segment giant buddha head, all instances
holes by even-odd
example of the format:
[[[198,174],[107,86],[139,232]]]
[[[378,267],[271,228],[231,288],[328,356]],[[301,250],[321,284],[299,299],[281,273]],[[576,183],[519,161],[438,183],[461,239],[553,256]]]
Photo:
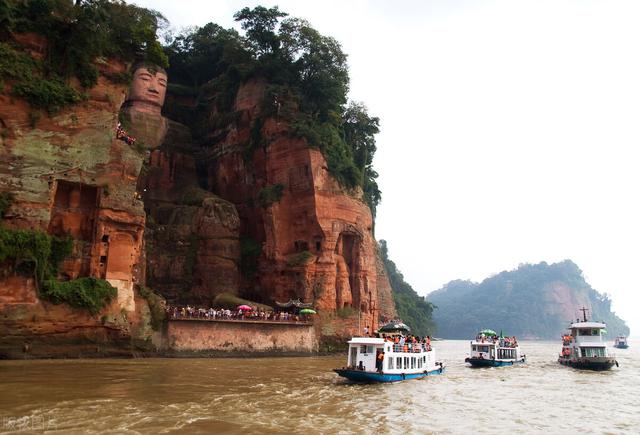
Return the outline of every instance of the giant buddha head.
[[[167,73],[163,68],[149,63],[139,63],[134,66],[132,80],[129,90],[127,101],[130,106],[137,106],[142,110],[155,112],[159,113],[165,98],[167,83]]]

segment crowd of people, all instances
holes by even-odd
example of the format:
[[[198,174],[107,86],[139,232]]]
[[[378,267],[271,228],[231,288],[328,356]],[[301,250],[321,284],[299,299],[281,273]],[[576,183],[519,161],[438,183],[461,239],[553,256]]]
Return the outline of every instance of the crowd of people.
[[[222,308],[206,308],[187,305],[188,306],[167,306],[167,314],[169,319],[180,320],[198,319],[205,320],[241,320],[245,321],[250,320],[294,322],[306,322],[310,321],[309,315],[291,313],[283,311],[281,312],[267,311],[262,309],[252,310],[245,310],[239,309],[233,310]]]
[[[405,335],[391,335],[381,334],[380,338],[394,343],[394,352],[408,352],[413,353],[425,351],[431,351],[431,336],[425,336],[423,337],[411,335],[403,336]]]
[[[122,126],[123,125],[119,122],[116,127],[116,138],[128,144],[129,145],[134,145],[137,139],[127,133]]]
[[[498,343],[500,347],[509,348],[514,348],[518,346],[517,340],[515,336],[509,337],[487,336],[483,334],[478,334],[476,337],[476,342],[485,343]]]

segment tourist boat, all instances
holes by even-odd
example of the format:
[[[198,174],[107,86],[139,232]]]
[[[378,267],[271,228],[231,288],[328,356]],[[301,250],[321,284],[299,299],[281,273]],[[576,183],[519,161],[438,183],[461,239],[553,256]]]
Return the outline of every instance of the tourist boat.
[[[570,325],[569,329],[570,333],[563,336],[563,347],[558,359],[559,363],[580,369],[597,370],[607,370],[618,364],[614,357],[608,350],[602,336],[606,331],[606,324],[599,322],[588,322],[586,314],[587,309],[582,308],[583,314],[583,321],[578,320]]]
[[[356,382],[394,382],[412,379],[417,379],[433,375],[442,374],[445,368],[443,363],[436,361],[435,351],[429,343],[408,343],[401,345],[381,338],[363,337],[354,337],[349,342],[347,366],[334,371],[340,376]]]
[[[470,356],[465,359],[465,361],[475,367],[493,367],[510,366],[518,363],[522,363],[526,362],[526,356],[521,354],[519,345],[515,337],[503,337],[502,332],[499,337],[493,330],[486,329],[479,332],[476,337],[470,344]]]
[[[627,338],[624,336],[617,336],[614,343],[614,347],[622,349],[625,349],[629,347],[628,345]]]

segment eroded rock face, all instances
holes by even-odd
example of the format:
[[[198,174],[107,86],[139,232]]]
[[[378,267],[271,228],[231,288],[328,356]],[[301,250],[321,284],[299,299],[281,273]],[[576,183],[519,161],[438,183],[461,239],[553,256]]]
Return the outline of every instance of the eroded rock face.
[[[362,200],[361,192],[346,192],[328,173],[326,162],[320,151],[310,148],[304,139],[292,136],[286,123],[276,118],[269,118],[264,122],[261,133],[267,145],[255,151],[248,162],[242,146],[250,140],[250,131],[263,99],[265,84],[259,81],[250,81],[239,89],[234,109],[239,120],[226,128],[224,139],[216,144],[210,155],[214,162],[209,168],[210,183],[216,193],[233,203],[238,210],[241,222],[241,233],[252,237],[262,248],[257,277],[254,281],[245,278],[243,284],[249,296],[261,297],[266,301],[300,298],[305,301],[312,301],[323,313],[324,323],[334,323],[330,335],[345,335],[355,332],[358,322],[352,321],[359,316],[361,326],[377,327],[379,316],[394,314],[393,301],[389,302],[390,288],[384,274],[378,274],[376,243],[372,234],[372,217],[369,208]],[[278,185],[282,186],[282,198],[267,205],[257,203],[261,191]],[[337,309],[352,319],[347,321],[334,317]],[[382,307],[379,286],[386,299]]]
[[[198,186],[195,160],[199,149],[194,145],[190,130],[182,124],[167,120],[167,132],[158,148],[151,152],[149,162],[139,182],[139,189],[143,194],[147,215],[146,250],[147,284],[161,294],[172,304],[195,304],[212,306],[214,298],[221,293],[237,293],[239,286],[240,243],[239,238],[240,221],[234,205]]]
[[[63,277],[74,278],[85,276],[93,276],[105,279],[117,287],[121,309],[134,311],[133,290],[141,266],[140,259],[145,218],[142,202],[136,192],[136,183],[145,155],[115,137],[119,109],[124,97],[124,86],[107,80],[105,73],[123,72],[124,66],[113,63],[104,67],[96,87],[89,90],[87,102],[63,110],[51,117],[43,116],[34,123],[34,110],[23,101],[0,95],[0,118],[6,130],[0,157],[0,190],[14,192],[16,201],[7,214],[5,222],[9,226],[40,229],[56,236],[70,235],[74,240],[73,255],[62,264],[61,273]]]
[[[49,336],[49,344],[78,341],[83,339],[117,343],[124,337],[131,339],[139,317],[133,288],[143,277],[143,238],[145,223],[143,203],[135,188],[145,156],[144,152],[116,138],[119,111],[125,96],[125,85],[107,79],[125,71],[125,66],[114,62],[100,65],[98,84],[87,92],[87,100],[50,116],[40,114],[23,101],[0,93],[0,123],[3,129],[0,153],[0,191],[9,191],[15,195],[15,201],[6,214],[2,224],[9,227],[38,229],[60,237],[71,236],[73,240],[72,255],[61,264],[59,278],[68,279],[91,276],[107,280],[118,289],[117,299],[99,316],[91,316],[84,311],[40,301],[31,281],[14,276],[0,277],[0,326],[3,336],[2,347],[10,340],[15,346],[22,338],[28,342]],[[116,322],[102,321],[112,315],[123,315],[125,320]]]

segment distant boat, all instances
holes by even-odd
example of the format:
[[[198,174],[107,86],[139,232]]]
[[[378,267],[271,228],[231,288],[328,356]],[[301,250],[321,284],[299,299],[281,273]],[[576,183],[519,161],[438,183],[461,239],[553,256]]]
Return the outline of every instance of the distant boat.
[[[622,349],[626,349],[630,346],[628,346],[627,338],[624,336],[617,336],[614,343],[614,347]]]
[[[521,354],[519,345],[516,338],[504,337],[502,333],[498,336],[494,330],[485,329],[479,332],[476,337],[470,344],[470,357],[465,358],[465,361],[475,367],[496,367],[509,366],[520,363],[526,362],[526,356]]]
[[[608,350],[602,336],[606,331],[606,324],[599,322],[589,322],[586,315],[587,309],[582,307],[583,317],[583,321],[572,322],[569,328],[569,334],[563,336],[563,347],[558,359],[559,363],[579,369],[596,370],[608,370],[618,363]]]
[[[349,347],[346,367],[333,370],[340,376],[355,382],[394,382],[412,379],[418,379],[428,376],[442,374],[445,368],[443,363],[436,361],[435,351],[431,346],[430,342],[418,342],[414,343],[408,342],[401,344],[381,338],[355,337],[348,342]],[[399,331],[408,332],[409,328],[403,324],[387,325],[378,331],[389,332],[391,336],[400,336]]]

